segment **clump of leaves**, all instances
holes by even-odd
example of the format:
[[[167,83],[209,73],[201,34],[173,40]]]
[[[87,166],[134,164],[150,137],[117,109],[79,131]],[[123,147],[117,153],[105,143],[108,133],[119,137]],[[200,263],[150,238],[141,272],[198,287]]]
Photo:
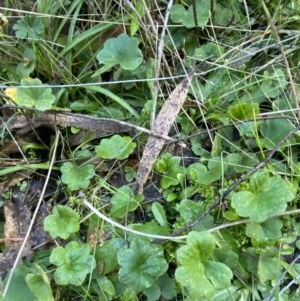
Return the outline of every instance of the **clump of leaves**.
[[[129,300],[146,299],[152,301],[163,299],[210,300],[270,299],[275,282],[285,283],[298,277],[298,265],[289,266],[289,272],[280,279],[280,273],[290,265],[283,255],[295,253],[300,231],[296,219],[278,217],[288,209],[295,209],[300,169],[297,133],[284,142],[266,168],[255,173],[249,180],[242,183],[222,202],[222,207],[213,211],[191,229],[186,242],[157,245],[144,238],[127,233],[132,229],[149,234],[170,235],[171,229],[176,230],[194,221],[239,177],[259,163],[295,126],[292,119],[257,120],[262,112],[278,113],[283,118],[282,110],[288,110],[289,117],[294,117],[296,105],[289,95],[287,73],[276,58],[279,53],[277,42],[267,33],[259,34],[259,29],[269,26],[263,10],[252,1],[222,1],[190,0],[176,2],[170,9],[163,53],[174,76],[185,73],[180,66],[193,67],[197,61],[209,60],[200,67],[201,76],[193,77],[189,96],[195,99],[177,120],[185,137],[204,130],[205,134],[190,139],[193,153],[200,160],[186,168],[180,166],[180,158],[166,153],[155,163],[155,170],[161,174],[162,198],[149,204],[125,185],[117,189],[102,209],[103,213],[123,224],[142,210],[145,215],[145,223],[128,225],[127,231],[114,230],[108,240],[102,241],[110,225],[97,217],[94,224],[89,219],[80,225],[84,233],[86,224],[98,234],[103,234],[92,252],[83,237],[73,234],[79,231],[79,214],[67,207],[55,206],[52,214],[45,219],[44,227],[52,236],[67,240],[64,245],[53,250],[49,261],[49,255],[38,251],[36,257],[45,256],[42,264],[27,262],[16,269],[11,286],[6,296],[7,300],[17,300],[22,289],[22,300],[53,300],[53,288],[61,298],[112,300],[116,299]],[[114,1],[103,1],[100,5],[86,7],[81,1],[38,1],[34,9],[39,14],[50,14],[47,20],[32,15],[23,17],[13,26],[15,37],[10,36],[4,27],[8,20],[0,14],[0,29],[5,46],[0,49],[3,67],[0,71],[6,94],[17,104],[43,111],[53,108],[54,104],[79,112],[123,120],[132,116],[147,128],[156,94],[153,78],[157,80],[155,52],[147,50],[157,44],[148,33],[143,33],[145,26],[141,22],[158,13],[165,13],[164,0],[158,9],[145,6],[142,0],[132,1],[135,11],[123,10],[125,6],[109,5]],[[289,32],[298,28],[299,5],[294,1],[288,1],[278,9],[278,5],[269,1],[268,5],[275,24],[280,24],[280,36],[291,66],[298,66],[299,51]],[[61,164],[62,181],[68,188],[68,193],[80,189],[90,192],[90,181],[96,175],[93,164],[76,165],[73,161]],[[126,160],[137,148],[131,137],[115,135],[94,145],[98,158]],[[211,234],[205,231],[226,220],[237,221],[250,217],[250,222]],[[93,147],[74,151],[73,157],[78,160],[91,159]],[[273,297],[291,301],[298,297],[296,293],[287,292]],[[297,94],[299,92],[296,68],[291,68]],[[126,28],[131,34],[114,35],[120,27]],[[69,86],[52,89],[42,82]],[[162,83],[160,97],[170,93]],[[103,19],[100,24],[94,17],[100,11]],[[87,17],[89,26],[79,17],[83,12]],[[141,117],[139,111],[143,104],[147,113]],[[211,142],[207,143],[207,129],[211,129]],[[28,78],[34,70],[40,79]],[[60,12],[65,12],[62,19],[53,20]],[[21,80],[21,87],[16,88],[10,85]],[[69,287],[74,295],[62,295]],[[70,197],[76,200],[72,205],[80,205],[80,198]],[[258,30],[248,32],[253,23]],[[110,18],[119,14],[122,8],[122,18]],[[169,270],[167,260],[174,265]],[[79,83],[87,84],[84,91]],[[111,37],[109,29],[116,30]],[[110,84],[107,90],[101,84]],[[84,281],[90,272],[89,281]]]
[[[166,189],[173,185],[178,185],[182,179],[186,172],[185,168],[179,165],[180,161],[180,157],[173,157],[170,153],[166,153],[159,159],[157,161],[154,166],[156,171],[163,174],[162,178],[160,182],[162,188]]]
[[[191,164],[188,168],[188,172],[189,176],[195,183],[205,185],[209,185],[213,182],[220,179],[220,178],[222,174],[222,170],[226,168],[222,166],[222,162],[220,157],[216,157],[209,160],[207,166],[206,166],[201,163],[197,163]]]

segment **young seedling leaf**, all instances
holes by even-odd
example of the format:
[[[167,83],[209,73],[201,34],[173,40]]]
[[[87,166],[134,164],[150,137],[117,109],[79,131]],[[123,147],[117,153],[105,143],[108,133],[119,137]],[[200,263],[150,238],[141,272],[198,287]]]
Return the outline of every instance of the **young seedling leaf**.
[[[118,251],[118,262],[121,267],[119,271],[119,280],[123,283],[134,288],[137,292],[141,292],[150,287],[154,284],[156,279],[167,271],[168,265],[163,255],[162,247],[157,245],[152,245],[146,240],[142,240],[134,238],[130,244],[130,248]]]
[[[61,247],[58,247],[53,250],[49,259],[51,263],[58,267],[57,268],[54,274],[54,279],[57,285],[73,285],[80,286],[85,279],[87,274],[91,272],[96,266],[95,258],[90,254],[90,246],[87,244],[80,244],[76,241],[72,241],[66,245],[65,248]]]
[[[61,166],[60,170],[62,174],[62,175],[61,179],[64,184],[67,184],[69,189],[72,190],[84,189],[88,187],[90,183],[90,179],[94,177],[95,173],[94,166],[91,164],[87,164],[82,166],[78,166],[74,164],[71,162],[66,162]]]
[[[154,166],[156,171],[157,171],[164,174],[163,175],[160,182],[162,189],[166,189],[173,185],[178,185],[179,183],[179,175],[185,175],[186,171],[185,167],[179,166],[180,161],[180,157],[172,157],[172,155],[168,153],[166,153],[159,159],[157,161]]]
[[[238,102],[237,104],[229,106],[228,110],[228,114],[231,119],[234,120],[243,120],[257,117],[257,116],[259,113],[259,105],[256,103],[250,103],[242,102]]]
[[[194,181],[199,184],[205,185],[209,185],[220,178],[222,174],[222,162],[220,162],[220,157],[216,157],[210,160],[209,160],[207,168],[205,165],[204,165],[200,163],[196,163],[192,164],[188,167],[188,171],[190,178]]]
[[[112,67],[120,63],[121,68],[128,70],[133,70],[137,68],[141,64],[143,60],[143,55],[141,51],[138,47],[139,42],[137,38],[133,37],[130,37],[125,34],[120,34],[117,38],[113,38],[109,39],[105,42],[104,47],[97,55],[97,58],[100,64],[104,64],[109,67]]]
[[[76,233],[79,229],[79,214],[70,208],[62,205],[58,205],[53,208],[53,213],[44,219],[44,230],[49,232],[52,238],[60,237],[67,240],[71,233]]]
[[[134,150],[136,146],[136,143],[132,142],[132,141],[131,137],[122,137],[119,135],[115,135],[108,139],[102,139],[100,143],[96,148],[97,155],[102,158],[109,159],[117,159],[122,160],[128,158],[128,157]]]

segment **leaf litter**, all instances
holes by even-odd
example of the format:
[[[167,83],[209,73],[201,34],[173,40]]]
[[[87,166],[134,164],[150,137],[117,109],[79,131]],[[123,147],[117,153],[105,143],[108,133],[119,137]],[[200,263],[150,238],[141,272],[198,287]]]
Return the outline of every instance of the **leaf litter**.
[[[179,112],[182,107],[187,95],[191,80],[196,70],[201,63],[199,63],[188,75],[181,83],[177,85],[168,98],[162,107],[156,119],[152,128],[152,133],[156,135],[168,135],[169,132]],[[139,166],[137,173],[135,191],[139,194],[143,193],[144,186],[148,178],[153,166],[161,151],[165,141],[164,139],[155,137],[156,136],[150,136],[145,147]]]

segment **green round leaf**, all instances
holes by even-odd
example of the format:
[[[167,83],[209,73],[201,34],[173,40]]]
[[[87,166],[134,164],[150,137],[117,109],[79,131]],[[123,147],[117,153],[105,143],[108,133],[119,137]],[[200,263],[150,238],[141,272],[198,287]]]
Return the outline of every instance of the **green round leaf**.
[[[197,59],[202,60],[212,56],[219,58],[218,57],[222,56],[224,52],[224,48],[223,47],[212,42],[210,42],[200,47],[195,49],[194,57]]]
[[[128,70],[133,70],[137,68],[141,64],[143,60],[143,56],[141,51],[138,47],[139,42],[137,38],[127,36],[126,34],[120,34],[117,38],[113,38],[109,39],[105,42],[104,47],[97,55],[97,58],[100,64],[104,64],[112,67],[120,63],[121,68]]]
[[[97,262],[101,261],[102,262],[104,263],[104,268],[102,273],[100,274],[104,275],[112,271],[118,265],[117,254],[116,250],[120,250],[120,249],[124,248],[125,242],[123,239],[119,238],[113,238],[103,243],[105,244],[96,248],[95,257]]]
[[[180,217],[184,220],[185,224],[188,224],[192,222],[204,212],[205,208],[205,206],[200,202],[196,202],[191,200],[185,199],[183,199],[177,207],[178,212],[180,213]],[[213,226],[214,220],[212,216],[208,214],[203,220],[195,225],[192,229],[192,230],[197,231],[201,231],[209,229]]]
[[[231,204],[234,209],[235,207],[237,215],[244,217],[250,217],[255,223],[260,223],[266,220],[270,215],[275,214],[281,213],[285,210],[287,206],[287,202],[291,201],[295,197],[294,193],[288,183],[284,179],[274,177],[270,178],[260,176],[261,173],[256,173],[251,178],[251,183],[250,183],[253,188],[256,187],[256,191],[244,191],[238,192],[233,195]],[[253,184],[255,181],[255,185]],[[265,179],[262,181],[260,180]]]
[[[128,158],[128,156],[132,153],[136,146],[136,143],[132,142],[132,141],[131,137],[122,137],[119,135],[115,135],[108,139],[102,139],[99,146],[96,147],[96,151],[98,156],[102,158],[109,159],[118,159],[120,160]]]
[[[194,265],[196,260],[203,261],[208,259],[211,255],[215,247],[215,237],[207,231],[200,232],[192,231],[188,233],[187,241],[187,245],[184,246],[177,250],[177,259],[180,265],[186,265],[190,265],[188,264]]]
[[[1,299],[2,295],[0,293],[0,300],[3,301],[30,301],[34,300],[34,296],[31,292],[29,287],[25,279],[29,272],[28,268],[24,265],[18,265],[15,270],[12,277],[5,299]],[[3,285],[6,285],[7,281],[7,276],[6,278],[3,282]]]
[[[188,287],[190,295],[195,298],[199,298],[203,296],[210,298],[214,296],[215,292],[214,288],[210,282],[206,277],[204,271],[204,267],[202,263],[198,262],[199,263],[194,262],[194,265],[186,265],[178,267],[175,272],[175,276],[176,280],[184,286]]]
[[[268,149],[273,149],[274,146],[286,135],[292,130],[293,130],[294,126],[287,120],[283,120],[279,119],[280,120],[268,120],[261,125],[260,129],[262,136],[266,139],[265,146]],[[292,139],[291,137],[285,144],[290,144]],[[282,148],[284,147],[284,143],[281,147]]]
[[[54,301],[51,288],[50,289],[49,281],[48,283],[44,281],[43,277],[40,275],[28,274],[25,279],[29,287],[31,292],[37,299],[37,300]]]
[[[199,27],[205,27],[209,19],[210,4],[208,1],[204,0],[197,0],[193,2],[196,7],[195,6],[194,8],[192,4],[187,11],[182,5],[178,4],[174,4],[171,9],[171,18],[172,22],[177,23],[181,23],[187,28],[193,28],[196,26],[194,16],[194,9],[196,9],[196,13],[197,21]]]
[[[49,232],[52,238],[60,237],[67,240],[71,233],[76,233],[79,229],[79,214],[70,208],[62,205],[58,205],[53,208],[53,213],[44,219],[44,230]]]
[[[227,288],[230,284],[233,276],[231,269],[230,269],[225,265],[219,262],[209,261],[207,261],[203,263],[205,270],[205,275],[211,282],[216,290]]]
[[[52,105],[55,101],[55,97],[52,93],[51,88],[47,85],[43,85],[39,79],[21,79],[21,85],[25,88],[18,88],[17,93],[20,105],[28,106],[30,107],[35,106],[37,110],[43,111],[51,109]],[[32,86],[41,86],[39,87],[30,87]]]
[[[170,299],[175,298],[176,294],[175,280],[174,279],[169,277],[167,273],[164,274],[164,275],[158,278],[156,282],[160,288],[162,296],[167,299]]]
[[[43,33],[44,29],[44,26],[42,21],[37,17],[33,15],[32,16],[26,15],[22,20],[18,20],[16,24],[12,27],[16,32],[16,37],[22,38],[26,38],[28,35],[28,38],[32,38],[37,39],[39,34]]]
[[[242,154],[236,153],[231,153],[233,154],[229,154],[226,161],[227,161],[228,165],[233,167],[233,168],[236,172],[240,173],[248,171],[252,168],[258,163],[258,159],[257,159],[255,154],[251,153],[240,153]]]
[[[19,64],[18,65],[16,71],[20,78],[29,77],[30,73],[34,70],[36,57],[35,55],[35,51],[33,48],[27,47],[26,47],[23,53],[23,62],[22,62]]]
[[[266,243],[273,240],[279,239],[282,235],[281,228],[282,230],[283,225],[282,221],[277,217],[272,217],[261,223],[247,223],[246,234],[248,236],[255,239],[258,242]]]
[[[286,74],[280,69],[275,69],[275,71],[271,74],[267,71],[264,72],[264,76],[265,78],[262,84],[261,83],[261,88],[263,92],[266,96],[270,98],[274,98],[280,95],[284,90],[284,89],[288,83],[286,79]]]
[[[215,157],[208,161],[208,165],[207,167],[204,165],[200,163],[195,163],[191,164],[188,168],[188,175],[189,173],[191,179],[197,183],[204,185],[209,185],[220,178],[222,174],[222,162],[220,162],[220,157]]]
[[[58,267],[57,268],[54,274],[54,278],[55,282],[59,285],[68,285],[70,284],[78,286],[82,284],[85,279],[87,274],[89,273],[95,268],[96,264],[94,257],[90,253],[90,246],[86,244],[80,244],[76,241],[72,241],[67,244],[65,248],[61,247],[58,247],[53,250],[50,257],[50,262]]]
[[[161,292],[159,287],[156,283],[150,287],[146,289],[145,288],[144,294],[147,298],[148,301],[154,301],[159,300],[159,296],[160,298]]]
[[[129,286],[132,286],[137,292],[141,292],[153,285],[157,277],[165,273],[168,267],[168,265],[163,255],[162,248],[156,245],[152,245],[147,241],[134,238],[130,245],[130,249],[120,250],[118,253],[118,261],[121,267],[119,271],[119,280]]]
[[[99,276],[101,277],[97,277],[96,281],[101,289],[102,290],[110,296],[116,296],[116,292],[112,282],[105,276]]]
[[[258,274],[260,282],[263,283],[267,281],[268,280],[278,280],[279,277],[281,272],[281,261],[278,248],[276,247],[270,247],[272,248],[267,248],[262,251],[259,257],[258,268]]]
[[[214,250],[213,257],[216,262],[220,262],[224,264],[228,267],[232,269],[233,268],[235,268],[239,258],[237,253],[233,252],[231,247],[227,245],[226,246]]]
[[[135,197],[133,197],[133,193],[130,187],[126,186],[123,186],[117,190],[116,194],[112,197],[111,202],[112,205],[110,213],[113,217],[124,217],[127,213],[132,211],[136,209],[139,205],[139,203],[143,200],[143,196],[139,195]]]
[[[188,235],[187,244],[177,250],[177,259],[180,265],[175,272],[175,277],[178,282],[187,287],[191,296],[197,298],[204,296],[211,299],[214,295],[216,290],[228,287],[233,276],[231,271],[228,267],[221,263],[210,261],[208,260],[215,248],[215,239],[213,235],[206,231],[204,232],[199,232],[191,231]]]
[[[143,224],[136,224],[138,223],[130,224],[129,226],[130,228],[141,232],[158,235],[166,236],[170,235],[170,231],[168,226],[164,226],[164,227],[159,225],[153,220],[150,221],[150,222]]]
[[[70,109],[76,111],[88,111],[92,112],[97,110],[98,109],[98,105],[96,102],[92,101],[87,98],[83,98],[85,99],[80,99],[71,103],[70,105]]]
[[[94,166],[91,164],[87,164],[82,166],[78,166],[70,162],[66,162],[61,166],[60,171],[62,172],[62,176],[61,179],[64,184],[67,184],[69,189],[72,190],[84,189],[88,187],[90,183],[90,179],[94,177],[95,173]]]

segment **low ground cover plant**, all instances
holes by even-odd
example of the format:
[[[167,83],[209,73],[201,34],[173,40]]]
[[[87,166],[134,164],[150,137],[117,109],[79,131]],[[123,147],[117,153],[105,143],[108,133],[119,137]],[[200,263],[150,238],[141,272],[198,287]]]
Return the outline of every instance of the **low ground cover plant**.
[[[0,170],[1,242],[0,246],[1,300],[216,300],[299,300],[300,257],[299,250],[299,115],[299,1],[218,1],[191,0],[163,1],[138,0],[128,1],[40,1],[24,3],[6,0],[0,3],[0,79],[1,129]]]

